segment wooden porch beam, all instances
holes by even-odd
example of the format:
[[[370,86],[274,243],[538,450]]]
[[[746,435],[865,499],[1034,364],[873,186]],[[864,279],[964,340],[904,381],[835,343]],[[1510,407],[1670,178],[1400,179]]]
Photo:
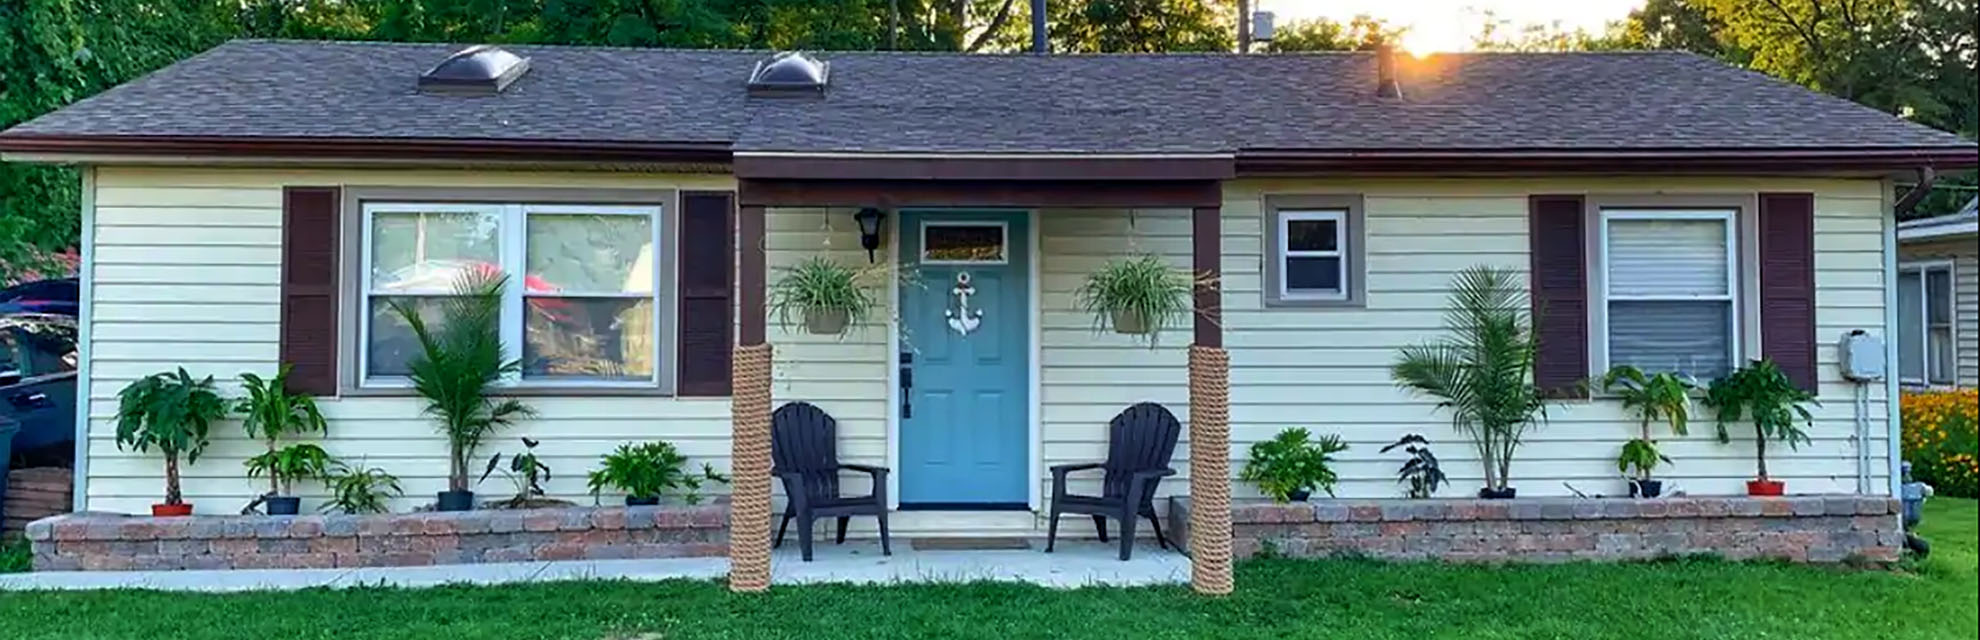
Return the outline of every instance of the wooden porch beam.
[[[1035,180],[874,180],[742,179],[740,192],[741,204],[746,207],[999,207],[1022,208],[1189,208],[1220,205],[1221,201],[1221,182],[1213,180],[1141,181],[1092,180],[1039,181]]]

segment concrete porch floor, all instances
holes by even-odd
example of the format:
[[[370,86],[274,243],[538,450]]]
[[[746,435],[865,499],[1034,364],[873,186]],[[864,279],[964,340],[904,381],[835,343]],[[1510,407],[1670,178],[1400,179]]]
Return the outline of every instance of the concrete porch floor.
[[[878,540],[849,540],[845,545],[817,542],[814,562],[801,562],[794,537],[773,553],[772,585],[839,583],[859,584],[948,583],[986,581],[1029,583],[1052,588],[1074,588],[1090,586],[1132,586],[1187,583],[1190,576],[1190,560],[1176,551],[1159,549],[1151,540],[1138,544],[1132,561],[1117,560],[1118,546],[1090,540],[1061,540],[1053,554],[1043,553],[1043,540],[1030,540],[1030,550],[915,550],[908,537],[894,540],[894,556],[881,556]],[[570,561],[344,569],[81,572],[48,572],[0,575],[0,590],[145,589],[192,592],[222,592],[378,586],[428,587],[452,584],[484,585],[581,580],[657,581],[675,579],[708,580],[727,576],[727,558],[680,558],[672,559]]]

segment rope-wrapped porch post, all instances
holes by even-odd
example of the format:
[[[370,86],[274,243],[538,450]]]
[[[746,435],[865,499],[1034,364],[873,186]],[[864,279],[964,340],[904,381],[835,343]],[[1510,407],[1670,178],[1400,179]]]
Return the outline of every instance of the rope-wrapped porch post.
[[[772,361],[772,350],[766,341],[765,289],[766,269],[765,244],[765,207],[747,205],[740,207],[738,218],[738,274],[739,326],[732,381],[732,496],[730,530],[730,590],[738,592],[759,592],[767,590],[770,582],[771,472],[771,435],[770,428]]]
[[[1192,218],[1194,289],[1194,343],[1189,352],[1190,432],[1190,488],[1191,504],[1188,541],[1192,565],[1192,587],[1197,593],[1222,596],[1233,591],[1229,458],[1228,355],[1223,346],[1221,331],[1221,246],[1220,206],[1194,207]]]

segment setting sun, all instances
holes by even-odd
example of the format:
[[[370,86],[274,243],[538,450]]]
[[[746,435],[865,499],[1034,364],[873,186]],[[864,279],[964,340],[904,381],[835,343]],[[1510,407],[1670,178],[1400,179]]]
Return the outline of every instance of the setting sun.
[[[1501,23],[1501,28],[1516,31],[1527,25],[1544,24],[1567,30],[1581,29],[1599,33],[1609,22],[1625,18],[1631,9],[1641,6],[1643,0],[1256,0],[1256,9],[1273,12],[1285,21],[1319,18],[1346,21],[1358,15],[1366,15],[1406,30],[1399,43],[1405,50],[1419,57],[1438,52],[1468,51],[1474,48],[1474,41],[1490,24]]]

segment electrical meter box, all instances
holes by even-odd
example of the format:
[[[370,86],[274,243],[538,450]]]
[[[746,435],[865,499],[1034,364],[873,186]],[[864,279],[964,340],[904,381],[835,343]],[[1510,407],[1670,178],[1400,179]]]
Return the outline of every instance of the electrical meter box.
[[[1886,353],[1884,344],[1880,338],[1860,329],[1850,331],[1843,336],[1839,343],[1840,364],[1843,376],[1849,380],[1863,382],[1881,380],[1886,374]]]

